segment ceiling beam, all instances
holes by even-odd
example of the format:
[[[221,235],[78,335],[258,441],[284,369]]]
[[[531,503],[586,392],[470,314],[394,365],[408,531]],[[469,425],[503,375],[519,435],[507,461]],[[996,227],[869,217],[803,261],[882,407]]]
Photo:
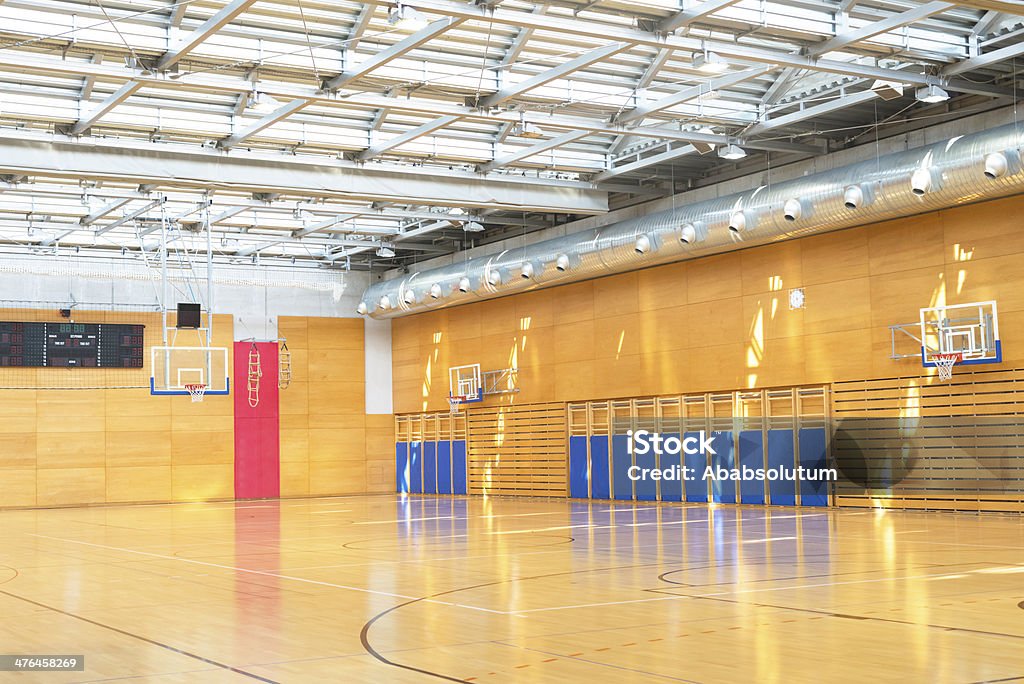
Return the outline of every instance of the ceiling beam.
[[[794,112],[776,117],[772,117],[761,123],[754,125],[743,133],[747,136],[752,136],[760,133],[790,125],[802,121],[820,116],[873,100],[878,96],[874,90],[870,89],[850,94],[842,94],[830,101],[820,104],[800,109]]]
[[[315,223],[298,230],[292,231],[291,237],[298,239],[317,232],[323,231],[349,219],[355,218],[359,214],[346,214],[332,217],[326,220]]]
[[[658,31],[671,32],[700,20],[715,12],[739,2],[739,0],[706,0],[701,3],[689,8],[661,21],[658,25]]]
[[[80,219],[79,223],[83,226],[87,226],[93,223],[132,201],[132,198],[118,199],[108,204]]]
[[[157,60],[154,70],[161,71],[166,70],[178,62],[192,50],[233,20],[257,1],[255,0],[233,0],[189,34],[181,39]]]
[[[292,114],[311,104],[311,100],[299,98],[279,107],[273,111],[265,115],[256,122],[243,130],[220,141],[218,147],[226,150],[239,145],[265,129],[283,120]]]
[[[593,177],[592,182],[599,183],[617,176],[635,171],[654,165],[670,161],[676,158],[696,152],[693,146],[688,144],[673,148],[670,143],[667,151],[626,164],[615,166]]]
[[[804,70],[789,67],[782,70],[776,77],[772,84],[765,93],[762,99],[763,104],[767,105],[771,105],[775,104],[786,96],[793,84],[803,76]]]
[[[813,58],[829,52],[838,51],[848,46],[907,25],[956,6],[952,3],[933,1],[891,16],[885,19],[871,23],[858,29],[842,33],[820,44],[810,48],[809,53]]]
[[[706,48],[724,57],[785,67],[789,66],[874,79],[899,80],[915,86],[938,85],[961,92],[1000,96],[1005,95],[1004,89],[985,84],[975,84],[965,81],[943,84],[937,76],[911,72],[895,72],[887,68],[836,60],[826,60],[794,52],[762,47],[743,42],[733,42],[651,32],[623,25],[615,25],[573,17],[550,15],[538,16],[529,12],[499,7],[486,10],[458,0],[409,0],[406,4],[428,12],[504,25],[548,31],[561,31],[597,39],[628,42],[660,49],[695,52]]]
[[[941,70],[942,75],[950,76],[993,65],[1004,60],[1012,59],[1024,53],[1024,40],[996,50],[991,51],[948,66]],[[950,88],[954,88],[951,83]]]
[[[621,124],[643,119],[659,111],[705,96],[714,91],[732,86],[770,72],[774,69],[774,65],[757,67],[712,78],[706,82],[682,90],[649,103],[639,106],[616,117],[615,122]]]
[[[348,84],[395,59],[400,57],[448,30],[463,23],[465,19],[444,18],[436,21],[391,46],[380,51],[339,75],[327,81],[324,86],[325,91],[336,90]]]
[[[668,49],[661,49],[656,54],[647,68],[635,84],[634,93],[642,90],[648,87],[672,55],[672,51]],[[612,155],[618,154],[628,143],[630,137],[622,135],[618,135],[612,142],[607,152]]]
[[[576,57],[562,64],[542,72],[513,85],[502,88],[497,92],[482,99],[479,103],[480,108],[489,108],[497,106],[510,99],[531,90],[568,75],[576,71],[603,60],[617,53],[630,48],[631,44],[622,44],[616,43],[591,50]]]
[[[235,150],[231,155],[214,149],[187,148],[143,141],[83,141],[76,139],[34,139],[21,135],[0,132],[0,174],[23,175],[79,180],[112,181],[135,184],[152,183],[171,188],[229,189],[235,192],[265,193],[362,202],[395,201],[405,204],[463,207],[501,207],[510,211],[546,211],[566,213],[593,214],[607,212],[607,193],[573,182],[546,178],[502,177],[489,180],[484,192],[480,176],[474,172],[406,166],[366,165],[330,158],[309,158]]]
[[[212,226],[216,225],[245,211],[253,207],[245,206],[235,206],[237,207],[232,207],[225,210],[216,216],[209,219],[209,225]]]
[[[513,163],[520,160],[583,138],[591,133],[587,131],[570,131],[560,135],[525,147],[513,153],[496,159],[479,166],[478,171],[485,174],[496,169]]]
[[[143,87],[143,83],[133,80],[125,83],[95,108],[76,122],[71,129],[72,135],[78,135],[88,130],[102,117]]]
[[[528,42],[533,36],[535,29],[529,28],[521,28],[502,59],[500,65],[505,67],[516,62]],[[548,5],[541,5],[534,8],[532,14],[542,15],[547,13],[548,9]]]
[[[111,231],[149,211],[163,202],[162,198],[148,202],[141,207],[98,229],[94,233],[95,236],[99,236]]]
[[[366,161],[394,148],[431,133],[448,125],[458,120],[459,117],[447,115],[427,122],[398,136],[374,145],[357,155],[358,161]]]
[[[347,54],[355,54],[355,50],[371,20],[377,6],[368,3],[363,6],[349,33],[344,46]]]

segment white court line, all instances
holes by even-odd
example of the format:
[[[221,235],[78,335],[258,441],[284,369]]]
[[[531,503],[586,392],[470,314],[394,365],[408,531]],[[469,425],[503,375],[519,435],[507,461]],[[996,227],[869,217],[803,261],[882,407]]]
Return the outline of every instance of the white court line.
[[[409,518],[393,520],[375,521],[367,521],[353,522],[352,525],[363,525],[386,524],[402,523],[423,521],[444,520],[458,520],[453,516],[437,516],[435,517]]]
[[[791,536],[787,536],[785,537],[778,537],[758,539],[747,540],[740,542],[744,544],[763,543],[776,541],[789,540],[795,540],[799,537]]]
[[[341,513],[352,512],[352,509],[342,509],[338,510],[313,511],[308,514],[316,514]]]
[[[500,611],[462,604],[373,590],[269,572],[250,569],[146,552],[76,540],[68,539],[33,533],[28,533],[29,536],[134,554],[165,560],[169,560],[222,569],[329,587],[394,598],[410,600],[420,600],[426,603],[432,603],[498,614],[507,614],[509,611]]]

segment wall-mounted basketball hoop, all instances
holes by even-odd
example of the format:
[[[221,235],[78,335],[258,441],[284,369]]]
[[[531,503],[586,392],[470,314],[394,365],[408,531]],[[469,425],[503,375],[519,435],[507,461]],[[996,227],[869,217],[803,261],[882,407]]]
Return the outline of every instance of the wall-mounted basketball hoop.
[[[891,340],[891,358],[896,359],[919,357],[923,367],[938,369],[938,378],[943,381],[951,379],[955,365],[997,364],[1002,361],[1001,341],[999,336],[997,304],[995,300],[961,304],[921,308],[919,322],[890,326]],[[908,339],[916,343],[913,349],[906,348]]]
[[[491,395],[517,393],[520,389],[516,386],[517,380],[517,368],[510,368],[482,371],[480,364],[461,365],[449,368],[449,390],[448,401],[451,413],[457,415],[463,405],[482,402],[486,396]]]

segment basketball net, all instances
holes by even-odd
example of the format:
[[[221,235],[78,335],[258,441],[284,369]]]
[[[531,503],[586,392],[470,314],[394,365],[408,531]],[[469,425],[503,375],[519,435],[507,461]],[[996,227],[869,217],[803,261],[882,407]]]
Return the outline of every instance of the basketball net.
[[[449,396],[448,401],[451,415],[458,415],[460,411],[460,405],[465,401],[466,397],[462,396]]]
[[[185,387],[191,397],[191,401],[194,403],[203,401],[207,387],[207,384],[186,384]]]
[[[961,353],[941,353],[934,354],[932,358],[938,371],[938,377],[940,381],[946,381],[951,379],[953,374],[953,368],[961,359]]]

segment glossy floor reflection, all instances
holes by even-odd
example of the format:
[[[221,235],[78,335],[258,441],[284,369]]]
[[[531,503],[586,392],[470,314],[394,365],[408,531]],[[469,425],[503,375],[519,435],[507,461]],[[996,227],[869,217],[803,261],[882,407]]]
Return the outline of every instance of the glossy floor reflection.
[[[0,639],[3,653],[85,654],[86,672],[0,675],[2,681],[263,682],[649,682],[859,682],[869,680],[916,682],[1024,681],[1024,518],[1017,516],[718,507],[592,504],[550,500],[377,496],[264,502],[191,504],[1,512],[4,545],[0,565]]]

